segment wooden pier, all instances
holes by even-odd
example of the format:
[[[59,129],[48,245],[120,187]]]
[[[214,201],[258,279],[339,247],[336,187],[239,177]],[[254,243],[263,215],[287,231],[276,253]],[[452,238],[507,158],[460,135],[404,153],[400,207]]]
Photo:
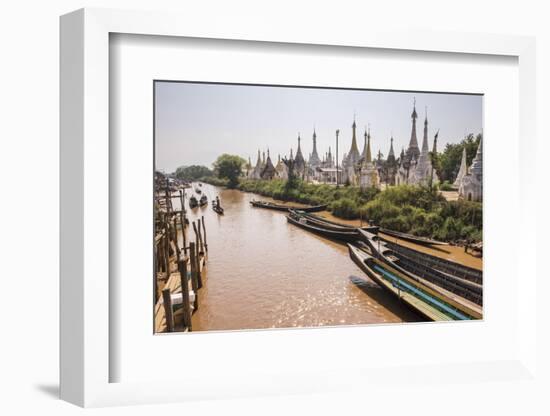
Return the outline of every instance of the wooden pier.
[[[181,189],[177,195],[172,194],[167,186],[163,189],[157,185],[155,196],[155,208],[156,212],[155,227],[155,284],[154,333],[173,332],[187,332],[192,331],[192,314],[199,309],[199,300],[198,291],[202,288],[205,275],[208,252],[204,216],[189,224],[185,208],[185,195]],[[172,199],[179,199],[181,210],[173,210]],[[194,235],[194,242],[188,234],[192,228]]]

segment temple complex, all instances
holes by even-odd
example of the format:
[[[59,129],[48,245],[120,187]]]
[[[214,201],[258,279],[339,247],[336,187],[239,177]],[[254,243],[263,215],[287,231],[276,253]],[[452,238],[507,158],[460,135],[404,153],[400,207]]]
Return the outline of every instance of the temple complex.
[[[467,173],[459,180],[459,198],[474,201],[481,202],[483,198],[482,192],[483,188],[482,161],[482,143],[483,139],[481,139],[475,156]]]
[[[308,161],[304,159],[300,134],[298,134],[298,141],[295,157],[291,147],[289,160],[278,157],[276,165],[273,164],[268,150],[266,155],[258,150],[256,164],[253,168],[249,160],[246,169],[246,176],[251,179],[288,179],[288,166],[284,161],[292,161],[295,175],[302,180],[312,183],[336,184],[358,186],[362,188],[402,185],[406,184],[422,186],[429,186],[440,181],[433,165],[433,156],[437,154],[437,140],[439,131],[435,134],[431,151],[429,140],[429,123],[426,109],[421,149],[419,148],[416,129],[418,116],[415,100],[411,116],[411,132],[408,147],[402,150],[397,158],[394,147],[394,135],[390,135],[388,154],[385,160],[380,149],[376,159],[372,157],[372,141],[370,125],[363,131],[364,142],[362,152],[359,152],[357,140],[357,127],[355,116],[352,124],[351,145],[348,152],[343,155],[339,165],[330,146],[324,154],[319,152],[316,129],[313,129],[311,153],[307,153]],[[463,150],[461,164],[454,185],[458,190],[460,198],[476,201],[481,200],[482,184],[482,147],[480,143],[471,167],[467,169],[466,149]]]

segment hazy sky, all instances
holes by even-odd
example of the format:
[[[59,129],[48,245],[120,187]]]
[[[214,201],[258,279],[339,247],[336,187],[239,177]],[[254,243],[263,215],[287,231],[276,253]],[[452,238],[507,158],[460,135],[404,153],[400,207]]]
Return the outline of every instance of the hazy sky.
[[[417,137],[421,148],[426,105],[428,113],[428,134],[430,150],[435,133],[439,128],[438,149],[443,149],[446,143],[457,143],[468,133],[479,134],[482,128],[482,96],[469,95],[326,89],[157,82],[156,86],[156,120],[155,133],[156,169],[173,172],[178,166],[196,164],[210,166],[221,153],[237,154],[256,163],[257,150],[265,151],[269,148],[273,160],[289,154],[291,146],[296,152],[298,132],[302,139],[301,144],[303,155],[307,158],[312,149],[312,135],[314,126],[317,133],[317,146],[320,158],[330,147],[335,154],[335,130],[340,128],[339,145],[339,157],[350,150],[352,134],[351,127],[355,112],[359,151],[363,149],[365,127],[370,123],[372,152],[376,154],[380,148],[383,155],[387,155],[393,133],[396,157],[409,143],[411,132],[411,116],[415,96],[418,116]]]

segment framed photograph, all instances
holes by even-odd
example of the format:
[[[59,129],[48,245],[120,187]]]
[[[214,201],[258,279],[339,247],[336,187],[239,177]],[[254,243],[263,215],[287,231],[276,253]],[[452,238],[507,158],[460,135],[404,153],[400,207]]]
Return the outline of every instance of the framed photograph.
[[[482,320],[483,316],[482,227],[483,207],[482,95],[210,83],[155,80],[154,85],[154,144],[155,166],[154,213],[154,305],[155,333],[255,329],[271,329],[405,322]],[[309,139],[295,131],[305,120],[312,120]],[[353,108],[363,108],[374,122],[365,121]],[[427,114],[430,106],[430,121],[436,118],[439,128],[432,128]],[[421,119],[419,115],[421,102],[424,108]]]
[[[535,140],[534,40],[530,38],[466,34],[383,33],[364,31],[355,36],[311,32],[306,40],[293,31],[268,30],[233,36],[230,26],[206,30],[187,16],[86,9],[61,17],[61,397],[81,407],[365,389],[387,395],[387,386],[405,396],[412,385],[462,383],[455,391],[492,382],[534,380],[536,333],[534,292],[537,278],[528,243],[534,240],[536,218],[525,212],[530,144]],[[522,232],[511,236],[510,217]]]

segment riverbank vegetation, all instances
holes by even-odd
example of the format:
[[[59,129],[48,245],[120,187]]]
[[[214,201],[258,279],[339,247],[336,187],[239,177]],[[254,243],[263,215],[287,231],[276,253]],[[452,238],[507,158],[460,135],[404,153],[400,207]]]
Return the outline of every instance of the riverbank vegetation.
[[[372,188],[362,191],[357,187],[348,186],[337,188],[335,186],[319,184],[310,184],[299,181],[297,187],[289,191],[285,189],[286,180],[263,181],[259,180],[241,180],[238,188],[247,192],[251,192],[281,200],[297,202],[311,205],[326,204],[334,216],[346,219],[366,219],[372,223],[392,230],[449,241],[482,241],[482,207],[480,203],[468,201],[446,201],[438,192],[427,187],[411,186],[406,185],[390,187],[383,191]]]
[[[314,205],[326,204],[334,216],[345,219],[364,219],[373,224],[396,231],[452,242],[463,241],[473,242],[482,240],[482,203],[461,200],[455,201],[448,201],[441,195],[436,187],[402,185],[389,187],[382,191],[375,188],[362,190],[358,187],[308,183],[294,177],[291,181],[280,179],[268,180],[252,180],[243,178],[240,172],[245,161],[237,156],[221,155],[214,165],[214,175],[203,176],[200,180],[215,185],[239,189],[279,200]],[[468,157],[475,151],[479,138],[468,137],[465,141]],[[458,153],[458,148],[448,149],[447,155]]]
[[[456,201],[447,201],[438,192],[425,187],[403,185],[401,186],[391,187],[380,193],[373,199],[360,208],[363,215],[368,220],[385,228],[420,236],[424,236],[446,241],[456,241],[460,240],[473,241],[482,241],[482,207],[481,203],[460,200]]]

